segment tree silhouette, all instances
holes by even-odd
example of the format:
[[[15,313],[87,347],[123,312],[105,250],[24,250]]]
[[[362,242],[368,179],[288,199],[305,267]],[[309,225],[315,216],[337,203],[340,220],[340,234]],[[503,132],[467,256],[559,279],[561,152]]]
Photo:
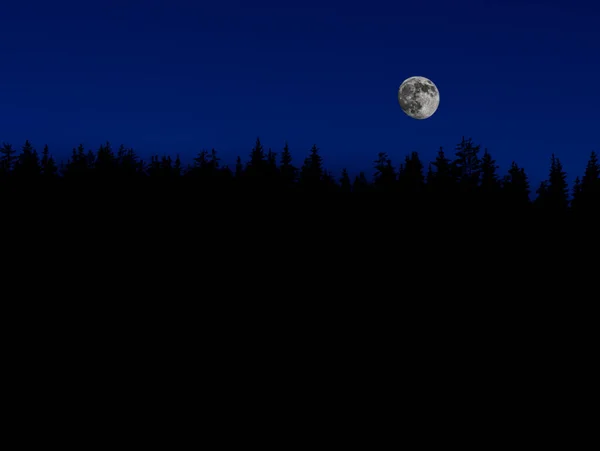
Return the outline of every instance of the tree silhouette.
[[[478,156],[480,145],[474,145],[471,138],[466,139],[463,137],[460,143],[456,146],[455,153],[456,157],[452,165],[454,172],[459,184],[465,193],[466,191],[475,192],[475,188],[478,184],[481,170],[481,162]]]
[[[160,161],[158,155],[152,155],[150,162],[147,168],[147,172],[148,176],[154,178],[161,177],[163,174],[163,166]],[[166,160],[166,156],[164,156],[162,161]]]
[[[77,178],[81,181],[85,178],[86,182],[91,179],[85,177],[90,174],[94,164],[94,154],[91,150],[86,154],[83,144],[80,144],[78,147],[73,149],[71,157],[67,162],[65,166],[62,170],[63,174],[69,179]]]
[[[267,173],[270,177],[274,179],[278,172],[277,159],[277,153],[272,151],[270,147],[268,150],[266,160],[267,158],[267,163],[266,167],[267,169]]]
[[[582,181],[582,191],[597,189],[598,185],[600,181],[600,164],[598,160],[598,157],[595,151],[592,151],[584,173]]]
[[[568,203],[568,188],[565,173],[559,159],[553,153],[551,159],[551,165],[548,180],[541,183],[537,191],[538,195],[536,202],[537,206],[546,210],[556,212],[563,212],[567,209]]]
[[[480,184],[479,199],[480,205],[489,207],[490,208],[498,208],[500,200],[501,186],[497,172],[498,166],[486,148],[480,162]]]
[[[15,161],[17,160],[16,151],[11,144],[3,143],[0,149],[0,174],[3,178],[7,178],[11,174],[14,167]]]
[[[423,173],[424,166],[419,157],[418,152],[412,152],[410,156],[406,156],[403,166],[401,165],[398,177],[399,192],[404,194],[404,199],[408,198],[414,201],[421,201],[425,185],[425,177]],[[433,172],[428,176],[433,177]]]
[[[14,172],[15,176],[23,180],[30,180],[40,175],[41,171],[39,158],[37,152],[33,147],[31,143],[27,140],[23,146],[21,153],[16,160],[14,167]]]
[[[268,188],[265,177],[267,173],[267,162],[264,150],[259,138],[257,137],[255,144],[250,153],[250,159],[246,165],[244,173],[244,184],[247,188],[264,190]]]
[[[316,145],[313,145],[310,151],[310,155],[305,160],[300,173],[300,182],[302,189],[308,192],[318,191],[322,190],[323,186],[322,179],[323,175],[322,158],[319,153],[319,150]]]
[[[335,179],[334,175],[328,170],[324,169],[322,179],[322,187],[323,191],[331,193],[338,192],[340,188]]]
[[[343,168],[342,171],[340,179],[340,191],[343,192],[351,192],[352,190],[352,186],[348,172],[346,168]]]
[[[72,202],[90,202],[105,199],[133,199],[128,188],[132,185],[140,195],[136,199],[188,199],[201,213],[211,198],[206,192],[245,191],[260,187],[261,193],[356,193],[375,192],[395,195],[392,209],[377,210],[380,219],[387,211],[406,216],[407,208],[422,207],[444,214],[444,218],[459,218],[464,205],[474,211],[489,210],[504,214],[510,212],[514,220],[519,213],[545,213],[574,212],[568,217],[600,213],[600,165],[596,151],[591,153],[583,174],[575,179],[572,202],[568,201],[567,176],[558,157],[551,155],[548,179],[541,183],[532,203],[527,173],[513,161],[504,177],[498,173],[499,167],[486,148],[479,158],[480,146],[463,137],[456,149],[456,158],[451,162],[441,146],[434,160],[427,164],[427,171],[417,152],[410,152],[396,170],[386,152],[377,152],[372,183],[362,170],[353,179],[346,168],[337,175],[326,169],[318,146],[314,144],[299,171],[294,165],[287,141],[279,155],[270,149],[266,152],[258,137],[246,163],[238,156],[233,170],[222,164],[216,149],[202,150],[185,169],[178,154],[174,161],[170,155],[152,155],[146,165],[133,149],[121,144],[115,153],[109,141],[104,143],[95,151],[85,149],[83,143],[73,149],[66,163],[58,168],[46,144],[40,157],[32,143],[27,140],[18,153],[9,143],[3,143],[0,149],[0,189],[6,199],[11,186],[13,194],[21,191],[24,186],[43,184],[44,201],[50,201],[53,193],[63,192],[61,188],[77,193]],[[94,193],[93,187],[103,196],[81,201],[80,193]],[[290,206],[284,202],[279,202],[280,207]],[[148,188],[146,197],[142,188]],[[366,204],[359,201],[355,206]]]
[[[267,162],[263,147],[260,141],[260,138],[257,137],[255,145],[251,151],[250,160],[247,165],[247,173],[252,176],[257,177],[264,175]]]
[[[369,183],[364,172],[361,171],[355,178],[354,183],[353,181],[352,191],[358,193],[371,191]]]
[[[581,201],[582,187],[581,181],[579,176],[577,176],[574,182],[573,191],[573,195],[571,203],[574,208],[580,208]]]
[[[396,173],[391,161],[388,157],[387,153],[381,151],[378,155],[378,159],[374,161],[375,168],[374,179],[374,187],[376,191],[386,192],[390,193],[395,191],[397,178],[396,177]]]
[[[244,173],[244,169],[242,161],[240,156],[238,156],[236,160],[235,170],[235,174],[236,178],[240,179],[242,178]]]
[[[41,175],[48,179],[53,179],[57,177],[58,169],[53,157],[50,155],[48,145],[45,145],[42,153],[42,157],[40,165]]]
[[[435,159],[431,164],[435,169],[432,172],[431,167],[428,173],[428,186],[427,186],[430,199],[434,205],[448,205],[451,199],[454,199],[456,182],[450,160],[446,157],[442,147],[440,147]]]
[[[88,168],[93,167],[93,172],[96,177],[106,180],[114,181],[114,179],[117,174],[118,164],[111,145],[108,141],[105,145],[100,145],[100,147],[96,153],[94,158],[92,153],[88,152],[87,164]]]
[[[574,209],[580,212],[591,212],[600,206],[600,165],[596,152],[592,151],[586,166],[584,174],[581,180],[578,176],[575,181],[575,185],[573,189],[573,194],[572,205]]]
[[[505,208],[520,209],[530,206],[530,190],[528,178],[523,168],[521,168],[513,161],[507,175],[503,178],[502,187]]]
[[[292,164],[292,158],[287,141],[286,141],[281,154],[280,169],[279,167],[282,184],[282,188],[290,189],[296,181],[298,173],[298,169]]]
[[[120,145],[115,158],[120,178],[122,179],[137,178],[144,172],[144,165],[133,149],[127,148],[123,145]],[[171,162],[171,157],[169,156],[167,161]]]

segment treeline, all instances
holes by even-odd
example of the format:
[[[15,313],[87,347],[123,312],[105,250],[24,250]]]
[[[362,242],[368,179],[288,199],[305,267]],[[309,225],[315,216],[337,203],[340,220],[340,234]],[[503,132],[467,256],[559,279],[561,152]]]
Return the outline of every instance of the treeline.
[[[57,164],[46,145],[39,153],[28,140],[18,152],[11,144],[3,143],[0,149],[0,188],[39,185],[72,187],[97,185],[183,187],[190,189],[228,191],[303,192],[318,193],[341,192],[377,192],[393,194],[406,203],[446,206],[459,204],[480,207],[520,209],[535,208],[551,211],[575,210],[585,212],[597,210],[600,205],[600,164],[596,153],[592,152],[582,175],[576,178],[574,186],[569,190],[566,174],[558,157],[553,154],[549,160],[549,177],[532,193],[525,170],[513,162],[507,174],[498,174],[498,166],[488,150],[463,137],[454,150],[453,155],[447,155],[441,147],[434,161],[424,164],[416,151],[406,156],[401,165],[394,164],[385,152],[380,152],[375,160],[372,176],[362,172],[352,180],[346,169],[336,176],[325,168],[318,147],[314,145],[302,163],[297,165],[293,160],[287,142],[280,152],[265,149],[258,138],[246,161],[239,156],[233,168],[222,164],[215,150],[200,152],[189,165],[183,166],[179,156],[156,155],[143,162],[132,149],[121,146],[115,151],[108,142],[95,151],[87,150],[81,145],[74,149],[66,163]]]

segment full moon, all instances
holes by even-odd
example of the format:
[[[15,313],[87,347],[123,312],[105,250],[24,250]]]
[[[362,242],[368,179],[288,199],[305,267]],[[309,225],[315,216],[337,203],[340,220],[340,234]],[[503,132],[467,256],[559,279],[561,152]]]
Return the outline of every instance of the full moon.
[[[425,77],[418,76],[414,76],[405,80],[400,86],[398,92],[398,101],[403,111],[409,116],[416,119],[426,119],[432,116],[436,111],[439,105],[440,100],[439,91],[433,82]]]

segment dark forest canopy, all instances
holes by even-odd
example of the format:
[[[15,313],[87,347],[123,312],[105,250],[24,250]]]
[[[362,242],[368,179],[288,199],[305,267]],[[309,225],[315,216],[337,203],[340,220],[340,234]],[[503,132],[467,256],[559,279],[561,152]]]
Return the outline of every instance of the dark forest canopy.
[[[416,204],[439,205],[457,202],[479,207],[508,208],[536,208],[555,211],[579,210],[592,211],[600,206],[600,164],[596,152],[591,152],[588,163],[571,188],[567,184],[567,176],[557,155],[550,155],[548,178],[537,187],[530,187],[526,172],[514,161],[506,174],[499,174],[495,160],[488,150],[463,137],[452,153],[440,148],[434,161],[424,163],[415,151],[399,163],[393,163],[385,152],[379,152],[373,163],[372,173],[362,172],[352,180],[345,169],[339,174],[333,174],[326,169],[318,147],[313,145],[303,162],[293,161],[287,142],[279,152],[264,148],[258,137],[247,157],[239,157],[232,168],[222,164],[215,150],[200,152],[189,165],[183,166],[178,156],[156,155],[145,161],[141,160],[132,149],[122,145],[116,150],[107,142],[96,151],[86,150],[82,144],[74,149],[66,163],[57,164],[46,145],[40,152],[27,140],[20,150],[5,142],[0,148],[0,188],[44,183],[49,186],[104,185],[108,182],[116,185],[133,184],[138,187],[151,186],[155,183],[166,186],[224,191],[313,192],[373,192],[392,193],[404,201]]]

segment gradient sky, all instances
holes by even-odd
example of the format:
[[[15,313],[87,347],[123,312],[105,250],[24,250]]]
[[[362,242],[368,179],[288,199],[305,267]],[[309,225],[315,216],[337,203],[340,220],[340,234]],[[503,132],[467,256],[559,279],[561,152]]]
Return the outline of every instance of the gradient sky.
[[[203,149],[216,148],[224,162],[232,165],[239,154],[245,161],[258,135],[265,146],[279,152],[287,139],[297,164],[301,164],[313,143],[320,147],[325,166],[337,174],[345,166],[353,173],[364,169],[370,177],[377,152],[386,151],[396,165],[411,151],[418,151],[426,162],[433,159],[440,145],[451,154],[463,135],[488,148],[505,174],[512,159],[525,168],[534,188],[547,174],[551,152],[558,154],[571,180],[583,171],[591,150],[599,151],[600,104],[600,2],[589,0],[516,0],[407,2],[386,0],[193,1],[189,0],[6,0],[0,6],[0,140],[20,147],[27,138],[40,150],[46,142],[58,161],[65,159],[79,142],[95,150],[104,141],[133,147],[144,160],[154,153],[180,153],[185,162]],[[397,103],[397,89],[403,80],[416,74],[428,77],[439,87],[441,100],[438,111],[428,120],[413,120],[404,114]]]

